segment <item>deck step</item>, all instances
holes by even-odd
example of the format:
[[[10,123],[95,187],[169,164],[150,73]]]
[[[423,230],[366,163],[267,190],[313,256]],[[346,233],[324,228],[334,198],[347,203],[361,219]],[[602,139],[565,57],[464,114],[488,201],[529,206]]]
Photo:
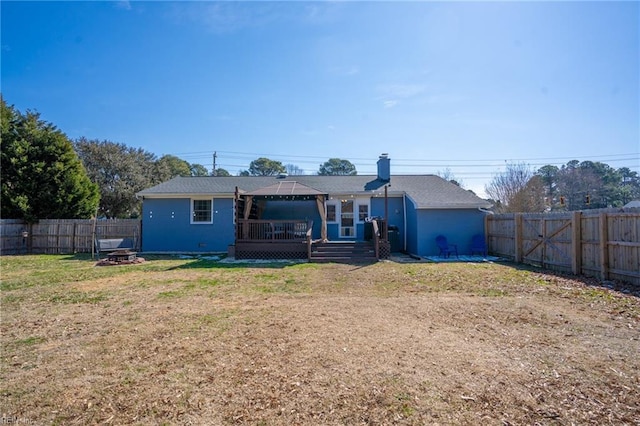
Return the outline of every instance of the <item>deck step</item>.
[[[325,243],[318,243],[313,245],[311,255],[310,261],[317,263],[327,263],[331,262],[338,263],[369,263],[376,262],[375,249],[372,242],[327,242]]]

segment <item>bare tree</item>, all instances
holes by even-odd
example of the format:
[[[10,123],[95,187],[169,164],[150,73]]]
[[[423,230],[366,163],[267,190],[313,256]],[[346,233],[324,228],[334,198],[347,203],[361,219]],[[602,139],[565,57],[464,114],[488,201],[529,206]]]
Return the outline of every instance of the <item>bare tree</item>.
[[[464,188],[464,186],[463,181],[457,178],[451,170],[450,168],[445,168],[444,170],[440,171],[437,172],[437,175],[442,178],[462,188]]]
[[[289,163],[284,166],[286,170],[288,175],[304,175],[305,173],[303,169],[296,165],[292,164]]]
[[[545,203],[545,185],[541,176],[536,175],[529,179],[524,188],[518,192],[516,194],[507,207],[509,212],[541,212],[545,211],[547,207]]]
[[[497,202],[496,204],[501,206],[502,212],[512,212],[523,211],[524,203],[522,198],[529,192],[525,191],[528,183],[534,175],[534,173],[527,163],[508,163],[504,172],[499,173],[493,177],[492,181],[485,186],[485,193],[492,199]]]

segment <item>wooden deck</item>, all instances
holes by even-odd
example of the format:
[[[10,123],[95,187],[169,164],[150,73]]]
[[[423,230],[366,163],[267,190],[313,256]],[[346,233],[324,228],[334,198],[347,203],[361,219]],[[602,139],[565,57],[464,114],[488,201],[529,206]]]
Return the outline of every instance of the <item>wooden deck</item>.
[[[327,262],[359,263],[365,261],[375,261],[390,257],[390,248],[388,240],[378,237],[386,234],[378,229],[386,229],[384,221],[373,221],[373,240],[364,242],[336,242],[317,240],[312,240],[312,221],[301,221],[239,219],[234,250],[236,259],[306,259],[310,261]]]
[[[311,242],[311,233],[313,222],[300,220],[289,221],[283,220],[246,220],[238,220],[235,248],[235,258],[240,259],[307,259],[309,255],[309,246]]]
[[[261,243],[304,242],[307,240],[307,232],[310,231],[313,225],[313,221],[297,221],[275,220],[239,220],[237,228],[236,243],[240,242]]]

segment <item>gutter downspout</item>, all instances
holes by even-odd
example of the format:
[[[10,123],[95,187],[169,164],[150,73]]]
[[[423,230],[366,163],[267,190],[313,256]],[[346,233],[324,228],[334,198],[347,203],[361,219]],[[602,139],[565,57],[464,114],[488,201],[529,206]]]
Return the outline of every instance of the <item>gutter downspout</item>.
[[[404,230],[403,247],[405,253],[407,250],[407,222],[406,201],[406,193],[403,193],[403,212]]]

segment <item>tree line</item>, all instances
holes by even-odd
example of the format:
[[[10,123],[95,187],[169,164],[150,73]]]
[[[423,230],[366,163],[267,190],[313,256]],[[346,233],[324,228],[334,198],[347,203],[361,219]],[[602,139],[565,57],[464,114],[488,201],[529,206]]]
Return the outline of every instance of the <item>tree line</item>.
[[[602,162],[572,160],[561,166],[547,165],[535,170],[525,163],[512,163],[507,165],[504,172],[496,174],[489,184],[484,187],[497,212],[530,212],[569,211],[615,207],[621,207],[633,200],[640,199],[640,177],[637,172],[625,167],[616,169]]]
[[[30,220],[54,218],[88,218],[93,216],[111,218],[135,218],[141,215],[141,201],[134,196],[139,191],[178,176],[231,176],[227,170],[218,167],[210,172],[202,164],[193,164],[172,155],[157,156],[140,148],[133,148],[113,141],[81,138],[72,141],[54,125],[41,119],[37,112],[29,111],[22,113],[12,106],[7,105],[0,94],[1,118],[0,159],[1,177],[0,217]],[[563,166],[546,165],[536,170],[524,163],[508,164],[504,172],[497,173],[484,189],[498,212],[536,212],[613,207],[620,207],[632,200],[640,198],[640,178],[636,172],[626,167],[616,169],[600,162],[571,160]],[[239,176],[272,176],[281,174],[298,175],[304,174],[304,170],[293,164],[286,164],[261,156],[250,163],[248,169],[238,172]],[[347,159],[331,158],[318,166],[317,175],[357,175],[356,167]],[[461,185],[447,169],[441,176],[452,183]]]
[[[134,196],[139,191],[178,176],[231,176],[227,170],[218,167],[210,172],[201,164],[191,163],[172,155],[157,156],[145,150],[106,140],[80,138],[73,141],[54,125],[41,119],[39,113],[28,110],[24,113],[7,104],[0,94],[1,122],[0,156],[1,180],[0,217],[22,219],[33,222],[39,219],[60,218],[88,218],[93,216],[111,218],[135,218],[141,215],[141,201]],[[304,170],[297,166],[261,157],[251,162],[248,169],[238,172],[239,176],[268,176],[286,173],[293,175],[304,174]],[[332,158],[319,166],[318,175],[357,175],[355,166],[347,160]]]

